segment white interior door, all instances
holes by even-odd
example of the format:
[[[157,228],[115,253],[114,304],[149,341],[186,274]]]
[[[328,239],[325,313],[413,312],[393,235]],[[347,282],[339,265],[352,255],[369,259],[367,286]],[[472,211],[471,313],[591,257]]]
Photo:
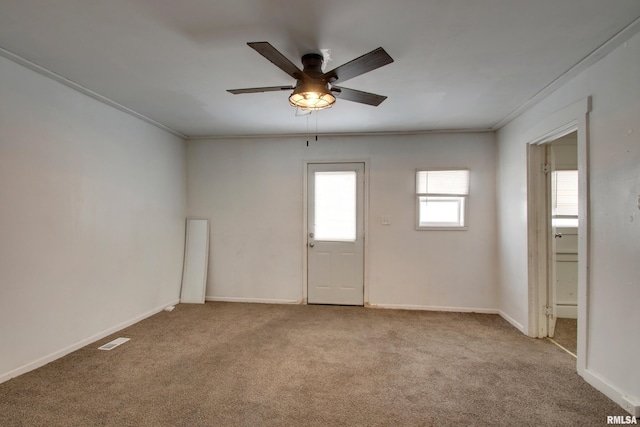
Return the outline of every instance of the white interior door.
[[[307,212],[308,216],[307,248],[308,304],[364,305],[364,163],[336,163],[334,164],[308,164]]]
[[[547,193],[547,209],[548,241],[549,243],[547,252],[548,280],[547,302],[548,336],[554,338],[557,315],[556,295],[557,273],[555,259],[557,239],[561,236],[558,231],[553,216],[555,198],[555,194],[552,177],[555,170],[555,160],[551,145],[546,145],[546,162],[548,166],[546,171]]]

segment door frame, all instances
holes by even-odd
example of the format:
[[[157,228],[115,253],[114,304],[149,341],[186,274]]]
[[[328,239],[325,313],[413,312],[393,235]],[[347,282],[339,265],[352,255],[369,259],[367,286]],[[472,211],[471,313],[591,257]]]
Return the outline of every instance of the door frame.
[[[578,229],[578,310],[577,357],[577,372],[583,376],[586,369],[588,344],[587,340],[589,281],[589,181],[588,177],[589,155],[588,141],[589,113],[591,109],[591,98],[589,97],[557,111],[527,130],[522,137],[527,145],[527,206],[528,240],[528,300],[529,322],[528,335],[534,337],[546,337],[546,318],[542,312],[543,301],[546,301],[548,286],[549,235],[548,231],[546,178],[541,166],[544,162],[545,144],[572,132],[577,131],[578,170],[579,178],[579,198],[578,205],[580,221]]]
[[[363,178],[364,183],[363,218],[364,223],[363,240],[363,282],[364,294],[363,299],[365,307],[369,306],[369,288],[368,284],[369,280],[368,267],[369,249],[368,251],[369,217],[369,159],[353,159],[329,160],[324,159],[322,160],[305,160],[303,163],[303,210],[302,214],[303,218],[302,249],[302,304],[308,304],[308,258],[307,260],[308,224],[307,216],[308,210],[308,165],[313,164],[330,164],[361,163],[364,165]]]

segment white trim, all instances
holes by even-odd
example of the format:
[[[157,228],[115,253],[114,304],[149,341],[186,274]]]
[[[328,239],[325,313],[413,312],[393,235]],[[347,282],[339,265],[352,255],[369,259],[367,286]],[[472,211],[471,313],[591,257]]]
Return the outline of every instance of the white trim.
[[[618,389],[587,369],[582,372],[582,376],[585,380],[588,383],[619,405],[633,416],[640,417],[640,401],[626,395],[619,390]]]
[[[578,229],[578,307],[577,370],[581,376],[587,367],[587,338],[589,274],[589,246],[588,242],[589,230],[589,144],[588,116],[591,109],[591,98],[587,97],[552,113],[525,131],[521,137],[528,147],[527,172],[528,236],[529,279],[528,288],[529,302],[528,307],[529,327],[528,336],[546,336],[546,330],[540,303],[546,295],[546,256],[548,249],[546,245],[547,234],[546,229],[540,221],[540,217],[546,218],[546,213],[542,210],[542,204],[538,199],[543,193],[542,182],[544,175],[540,169],[541,156],[544,150],[542,145],[563,136],[572,131],[577,131],[579,186],[579,211],[580,223]]]
[[[560,109],[552,113],[526,130],[520,138],[528,144],[533,144],[540,145],[565,136],[575,130],[581,117],[587,114],[591,111],[591,97],[587,97]]]
[[[1,56],[37,73],[49,78],[74,90],[92,98],[109,106],[143,121],[182,139],[187,139],[187,135],[184,134],[114,101],[94,91],[50,70],[28,60],[12,52],[0,47],[0,56]]]
[[[497,314],[498,314],[509,323],[521,332],[526,335],[527,334],[525,329],[523,325],[501,310],[498,310]]]
[[[403,136],[441,134],[449,134],[484,133],[492,133],[496,131],[491,128],[471,128],[467,129],[464,128],[460,129],[447,129],[431,130],[427,129],[407,131],[390,131],[368,132],[349,132],[317,133],[318,138],[329,137],[384,136]],[[242,139],[291,138],[299,138],[305,140],[309,139],[309,134],[293,133],[288,134],[261,134],[217,135],[187,136],[186,141],[197,140]]]
[[[0,375],[0,384],[11,379],[41,367],[62,357],[79,349],[141,321],[162,311],[167,307],[175,305],[179,303],[179,299],[175,299],[160,306],[110,328],[86,338],[55,352],[7,372]]]
[[[581,60],[523,103],[513,111],[490,128],[495,131],[503,127],[529,109],[541,101],[553,92],[561,87],[573,78],[585,70],[629,39],[640,31],[640,17],[632,22]]]
[[[590,226],[590,169],[589,154],[590,150],[589,115],[592,107],[590,96],[587,100],[582,111],[578,112],[577,121],[577,149],[579,181],[579,193],[578,210],[579,214],[578,235],[578,288],[577,355],[577,367],[578,373],[584,372],[587,366],[588,344],[588,324],[591,258],[589,239],[591,235]]]
[[[306,302],[308,299],[308,260],[307,256],[308,248],[307,250],[308,238],[308,193],[308,164],[312,162],[304,161],[303,166],[302,180],[303,190],[302,199],[303,203],[302,220],[303,228],[301,249],[302,247],[302,299]]]
[[[210,296],[206,296],[204,301],[217,302],[227,302],[250,303],[279,304],[302,304],[305,302],[302,300],[275,299],[252,298],[238,297],[226,297]]]
[[[370,255],[369,246],[369,214],[370,192],[370,178],[371,174],[370,161],[371,160],[367,159],[362,161],[364,164],[364,188],[363,211],[364,231],[363,240],[364,238],[363,246],[364,256],[363,263],[364,261],[363,270],[363,285],[364,289],[363,301],[363,305],[365,305],[369,299],[370,291],[368,283],[369,283],[369,253]]]
[[[546,200],[544,196],[546,192],[546,175],[539,169],[546,160],[546,154],[545,147],[535,143],[527,144],[527,246],[528,264],[527,268],[528,288],[528,330],[523,332],[531,337],[541,338],[547,336],[547,323],[542,321],[541,302],[547,301],[547,267],[546,232],[547,228],[546,207]]]
[[[429,311],[448,312],[477,313],[486,314],[499,314],[499,310],[495,309],[483,308],[457,307],[441,306],[408,305],[402,304],[380,304],[366,303],[365,306],[371,308],[388,309],[411,310]]]

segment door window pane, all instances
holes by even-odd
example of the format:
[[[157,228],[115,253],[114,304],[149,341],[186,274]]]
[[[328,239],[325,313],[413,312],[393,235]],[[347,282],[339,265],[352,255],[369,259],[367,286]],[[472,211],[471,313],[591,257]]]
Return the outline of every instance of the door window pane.
[[[356,241],[356,171],[333,171],[331,172],[314,172],[315,184],[315,228],[315,240],[330,241]]]

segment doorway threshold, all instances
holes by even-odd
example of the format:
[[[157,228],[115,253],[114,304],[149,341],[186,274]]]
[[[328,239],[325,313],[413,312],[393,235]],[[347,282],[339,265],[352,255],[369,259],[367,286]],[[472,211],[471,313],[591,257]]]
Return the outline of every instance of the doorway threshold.
[[[552,338],[548,337],[544,337],[548,340],[569,354],[573,357],[577,359],[577,355],[572,352],[563,346]]]

